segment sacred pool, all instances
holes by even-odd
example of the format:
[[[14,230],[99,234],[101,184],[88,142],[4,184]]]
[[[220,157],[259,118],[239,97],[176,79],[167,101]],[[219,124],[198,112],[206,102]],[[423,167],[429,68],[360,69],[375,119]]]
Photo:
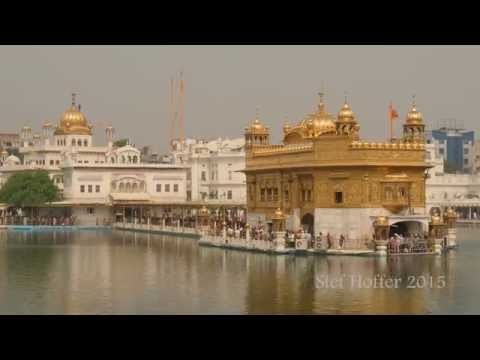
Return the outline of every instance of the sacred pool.
[[[480,314],[480,289],[476,275],[480,272],[480,228],[473,226],[458,226],[458,248],[442,255],[404,256],[321,256],[275,255],[199,246],[198,239],[114,230],[1,230],[0,235],[0,314]]]

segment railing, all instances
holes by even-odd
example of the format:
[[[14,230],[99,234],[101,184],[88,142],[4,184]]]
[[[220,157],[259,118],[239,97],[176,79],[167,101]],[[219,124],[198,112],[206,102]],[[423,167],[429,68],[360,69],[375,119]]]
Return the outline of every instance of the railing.
[[[152,231],[152,232],[157,231],[162,232],[181,233],[195,235],[200,235],[199,231],[193,227],[181,226],[163,225],[138,223],[126,222],[125,223],[121,222],[116,222],[113,224],[114,228],[131,230]]]

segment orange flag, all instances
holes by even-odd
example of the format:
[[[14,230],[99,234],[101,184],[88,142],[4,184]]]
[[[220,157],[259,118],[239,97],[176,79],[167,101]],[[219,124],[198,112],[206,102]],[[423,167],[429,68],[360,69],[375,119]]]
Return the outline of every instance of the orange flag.
[[[394,108],[392,104],[393,103],[390,103],[389,110],[389,114],[390,120],[395,120],[393,119],[398,118],[398,113]]]
[[[389,108],[390,129],[390,139],[392,139],[394,138],[393,129],[393,122],[397,117],[398,119],[398,113],[394,108],[392,103],[390,103]]]

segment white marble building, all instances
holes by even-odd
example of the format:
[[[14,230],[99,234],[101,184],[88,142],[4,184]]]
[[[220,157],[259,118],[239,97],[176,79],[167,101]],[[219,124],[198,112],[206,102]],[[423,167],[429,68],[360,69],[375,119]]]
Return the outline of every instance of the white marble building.
[[[92,125],[88,123],[85,117],[73,99],[71,107],[62,115],[58,127],[46,122],[43,126],[43,135],[33,134],[31,128],[25,126],[21,132],[24,146],[19,150],[23,157],[23,161],[2,151],[0,173],[0,186],[4,184],[12,173],[25,170],[46,169],[63,195],[63,200],[53,203],[47,208],[40,210],[44,212],[74,216],[78,225],[93,225],[113,220],[115,206],[142,205],[153,206],[167,204],[180,204],[186,202],[186,184],[187,168],[181,165],[165,164],[151,164],[141,163],[140,150],[128,145],[118,148],[113,146],[114,129],[110,127],[106,128],[107,146],[94,146],[92,140]],[[50,130],[54,130],[52,137]]]
[[[458,214],[460,219],[476,219],[480,218],[480,175],[467,173],[456,174],[452,173],[445,173],[444,168],[444,158],[437,143],[427,144],[427,160],[433,166],[428,172],[429,177],[426,182],[426,202],[427,210],[430,214],[436,211],[442,213],[449,207],[455,208]]]
[[[219,139],[210,141],[194,139],[186,139],[183,144],[178,141],[174,141],[171,156],[174,164],[188,167],[187,178],[187,199],[194,201],[201,201],[209,203],[216,203],[240,205],[246,205],[246,176],[241,172],[245,167],[245,141],[243,137],[235,139]]]

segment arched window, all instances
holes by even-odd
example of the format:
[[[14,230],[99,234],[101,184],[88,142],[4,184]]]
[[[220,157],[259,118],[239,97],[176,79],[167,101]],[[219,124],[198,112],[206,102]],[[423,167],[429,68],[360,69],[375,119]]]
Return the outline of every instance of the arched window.
[[[132,188],[130,183],[127,183],[126,186],[126,192],[128,192],[128,193],[132,191]]]
[[[111,186],[112,191],[115,191],[116,189],[116,184],[117,183],[113,182],[112,181]]]
[[[122,163],[125,163],[126,160],[124,155],[122,155],[121,160],[122,158]]]
[[[119,190],[120,192],[124,192],[125,190],[125,186],[123,182],[121,182],[119,186]]]
[[[137,156],[135,156],[137,155],[133,156],[133,163],[136,164],[137,162]]]
[[[72,139],[72,146],[75,146],[76,144],[76,143],[75,139]]]
[[[85,138],[84,142],[84,146],[88,146],[88,142]]]
[[[132,161],[132,159],[130,155],[128,155],[128,163],[131,163]]]
[[[138,192],[138,184],[136,183],[134,183],[132,187],[132,192]]]
[[[77,144],[78,146],[82,146],[82,143],[81,139],[78,139]]]
[[[111,162],[112,164],[115,163],[115,158],[113,157],[111,157]]]

